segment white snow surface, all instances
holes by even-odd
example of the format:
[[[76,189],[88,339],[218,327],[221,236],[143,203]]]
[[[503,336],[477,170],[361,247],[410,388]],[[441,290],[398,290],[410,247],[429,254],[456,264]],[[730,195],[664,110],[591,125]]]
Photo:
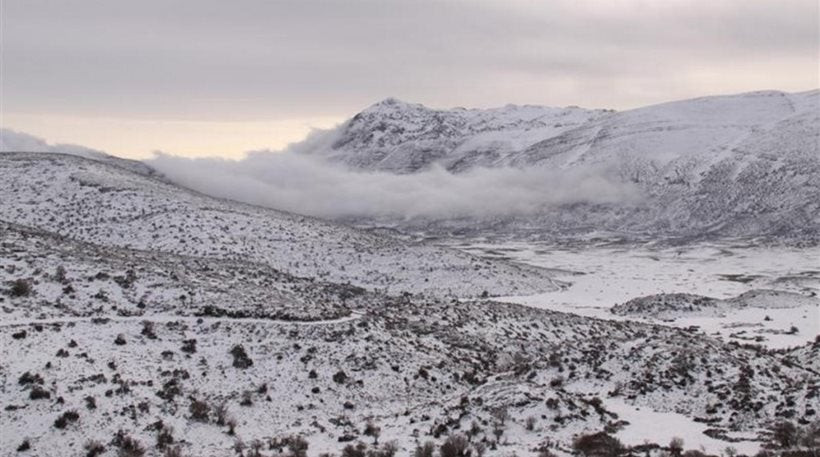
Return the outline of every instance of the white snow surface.
[[[777,349],[799,346],[814,341],[820,330],[820,247],[759,247],[740,242],[727,241],[723,243],[703,243],[674,247],[663,246],[605,245],[566,246],[523,242],[466,244],[459,246],[467,251],[495,258],[505,258],[550,269],[552,276],[566,283],[566,287],[560,290],[534,295],[505,297],[500,300],[546,309],[605,319],[631,319],[658,322],[682,328],[697,326],[704,332],[730,341],[753,342]],[[674,315],[618,316],[610,312],[612,307],[638,297],[676,293],[692,294],[730,301],[741,296],[744,307],[733,306],[720,312],[696,314],[681,312]],[[799,330],[794,334],[788,333],[793,326]]]

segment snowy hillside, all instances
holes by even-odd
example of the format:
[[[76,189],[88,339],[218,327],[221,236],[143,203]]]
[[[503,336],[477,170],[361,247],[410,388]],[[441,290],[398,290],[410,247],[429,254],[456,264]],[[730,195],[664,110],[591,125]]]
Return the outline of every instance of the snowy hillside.
[[[0,153],[0,212],[4,220],[103,246],[131,248],[210,258],[255,262],[297,276],[400,293],[405,291],[459,296],[498,295],[553,290],[558,287],[542,269],[482,259],[454,250],[393,239],[310,218],[208,197],[108,163],[61,154]]]

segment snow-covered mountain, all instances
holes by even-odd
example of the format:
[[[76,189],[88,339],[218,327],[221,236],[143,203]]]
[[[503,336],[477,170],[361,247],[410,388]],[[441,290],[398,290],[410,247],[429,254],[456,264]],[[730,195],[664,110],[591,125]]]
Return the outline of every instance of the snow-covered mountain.
[[[509,160],[511,155],[541,141],[607,116],[610,112],[606,110],[588,110],[576,107],[560,108],[527,105],[523,106],[510,105],[493,109],[470,109],[434,110],[419,104],[410,104],[391,97],[375,104],[356,115],[345,124],[331,148],[320,152],[330,159],[359,169],[388,171],[398,173],[411,173],[420,171],[435,163],[453,171],[463,171],[475,166],[489,166]]]
[[[390,99],[370,107],[344,125],[331,149],[323,152],[330,160],[358,169],[388,171],[400,174],[419,172],[437,164],[456,174],[482,167],[517,167],[602,173],[638,187],[645,198],[642,202],[619,205],[577,205],[555,208],[524,217],[485,221],[509,229],[552,235],[567,232],[609,231],[693,236],[711,234],[736,236],[755,235],[817,239],[820,229],[820,90],[799,93],[759,92],[685,100],[621,112],[510,106],[491,110],[435,110]],[[437,220],[416,221],[419,227],[453,229],[475,226],[475,221]]]

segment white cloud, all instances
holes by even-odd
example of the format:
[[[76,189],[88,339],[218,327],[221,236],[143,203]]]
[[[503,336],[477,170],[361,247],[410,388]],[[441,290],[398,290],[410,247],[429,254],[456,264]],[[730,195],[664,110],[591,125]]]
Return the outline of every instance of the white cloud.
[[[610,203],[638,199],[637,189],[621,182],[605,169],[558,171],[536,168],[523,170],[515,168],[481,168],[460,174],[452,174],[439,167],[409,175],[398,175],[386,172],[370,172],[354,171],[322,160],[319,154],[308,154],[314,149],[328,147],[335,137],[335,130],[315,132],[305,141],[280,152],[266,151],[251,152],[244,160],[208,159],[191,159],[160,153],[147,162],[175,182],[204,193],[268,207],[322,217],[373,217],[386,216],[407,218],[469,216],[488,217],[500,215],[529,214],[556,205],[585,202]]]
[[[92,158],[99,158],[105,155],[103,152],[77,145],[71,144],[50,144],[38,137],[25,133],[4,128],[0,128],[0,152],[37,152],[70,154]]]

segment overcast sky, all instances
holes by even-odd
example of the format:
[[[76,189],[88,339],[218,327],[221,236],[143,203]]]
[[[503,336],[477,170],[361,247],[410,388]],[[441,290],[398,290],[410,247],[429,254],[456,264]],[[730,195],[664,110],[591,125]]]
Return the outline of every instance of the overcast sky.
[[[114,0],[0,0],[2,7],[2,125],[59,142],[73,142],[133,157],[146,157],[155,149],[181,154],[235,156],[248,149],[277,148],[303,137],[311,127],[330,127],[376,101],[390,96],[435,107],[489,107],[508,103],[582,106],[623,109],[680,98],[763,89],[795,91],[817,88],[820,54],[817,0],[696,0],[410,1]]]

